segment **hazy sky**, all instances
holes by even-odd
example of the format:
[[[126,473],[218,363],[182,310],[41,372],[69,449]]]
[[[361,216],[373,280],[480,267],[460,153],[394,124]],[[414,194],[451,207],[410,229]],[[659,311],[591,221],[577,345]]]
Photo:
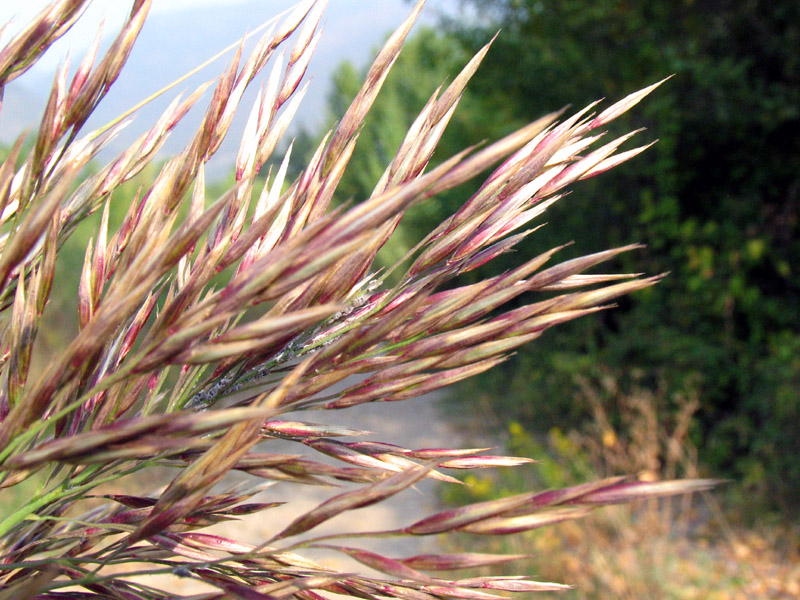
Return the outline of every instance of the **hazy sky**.
[[[255,28],[270,17],[291,9],[299,0],[153,0],[150,22],[127,64],[126,71],[102,103],[95,116],[102,121],[117,115],[232,43],[237,42],[244,31]],[[369,61],[388,33],[402,22],[413,8],[413,0],[329,0],[323,21],[325,30],[305,79],[311,84],[295,121],[311,127],[318,126],[325,118],[325,98],[333,70],[345,58],[361,66]],[[119,31],[129,11],[132,0],[92,0],[86,12],[66,35],[53,46],[25,75],[9,84],[0,118],[0,139],[6,142],[25,128],[38,122],[54,72],[68,53],[73,70],[95,37],[102,20],[106,44]],[[16,21],[0,40],[0,47],[42,9],[50,3],[46,0],[0,0],[0,25],[14,17]],[[433,23],[440,12],[450,13],[460,0],[428,0],[419,23]],[[188,14],[196,16],[197,27],[185,26],[171,27],[169,13],[186,10],[182,22],[186,22]],[[195,78],[193,85],[216,76],[219,61]],[[165,58],[164,48],[185,49],[173,60]],[[151,104],[156,117],[165,106]],[[147,111],[146,107],[138,114],[141,120]],[[237,27],[231,27],[231,20],[236,21]],[[177,91],[186,91],[187,84]]]
[[[6,22],[12,18],[19,18],[21,23],[28,20],[44,7],[50,3],[48,0],[1,0],[0,5],[0,22]],[[168,12],[172,10],[180,10],[186,8],[212,5],[221,6],[241,3],[246,0],[154,0],[150,12]],[[98,15],[104,13],[108,13],[110,19],[121,21],[130,8],[131,2],[123,0],[93,0],[88,10],[90,14]],[[271,0],[276,6],[292,4],[290,2],[283,2],[279,0]]]
[[[85,50],[92,41],[98,28],[102,23],[106,35],[115,34],[120,28],[129,12],[132,2],[128,0],[92,0],[82,17],[55,47],[58,51],[49,53],[34,66],[34,71],[50,71],[55,69],[65,49],[69,49],[74,53]],[[34,16],[47,5],[51,4],[52,0],[0,0],[0,25],[13,20],[7,32],[0,41],[7,41]],[[247,0],[153,0],[149,14],[165,13],[190,8],[242,4]],[[275,5],[276,14],[295,4],[293,0],[265,0]]]
[[[80,56],[93,40],[102,22],[106,39],[118,32],[129,12],[133,0],[92,0],[85,13],[72,28],[33,68],[33,72],[44,73],[54,72],[66,52],[73,56]],[[343,8],[354,17],[372,14],[371,23],[379,28],[381,35],[397,26],[413,7],[412,0],[365,0],[361,3],[350,1],[338,3],[334,0],[329,0],[326,15],[341,13]],[[53,0],[0,0],[0,25],[13,21],[0,39],[0,47]],[[249,0],[153,0],[149,14],[154,15],[195,8],[221,7],[245,4]],[[276,15],[293,7],[300,0],[262,0],[264,13]],[[456,5],[457,0],[429,0],[423,15],[431,15],[441,8]]]

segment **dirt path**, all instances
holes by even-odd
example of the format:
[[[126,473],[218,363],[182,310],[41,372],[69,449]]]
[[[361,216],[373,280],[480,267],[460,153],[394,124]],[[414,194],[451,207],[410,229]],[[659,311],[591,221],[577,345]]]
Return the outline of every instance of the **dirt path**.
[[[439,413],[441,397],[430,395],[424,398],[392,403],[374,403],[337,411],[310,411],[306,413],[292,413],[292,418],[313,422],[335,424],[373,433],[356,439],[386,442],[414,449],[446,446],[452,443],[452,433]],[[436,489],[437,482],[427,479],[414,487],[378,504],[342,514],[314,530],[318,534],[347,531],[371,531],[402,526],[431,513],[438,508]],[[342,492],[343,488],[286,484],[279,483],[263,494],[272,501],[284,501],[288,504],[267,512],[254,523],[252,529],[244,530],[250,542],[256,542],[276,533],[293,519],[316,506],[327,498]],[[426,538],[391,539],[392,554],[396,556],[417,551],[424,545]],[[268,444],[269,451],[301,453],[296,444],[276,445]],[[365,540],[364,547],[373,550],[386,550],[386,544]],[[316,460],[326,460],[320,453],[305,452]],[[344,463],[330,461],[340,466]]]
[[[311,411],[287,415],[292,419],[339,425],[373,433],[356,439],[386,442],[413,449],[463,446],[453,427],[449,426],[442,414],[443,393],[400,402],[367,404],[337,411]],[[285,505],[237,521],[217,525],[208,532],[259,545],[278,532],[294,519],[332,496],[342,492],[343,488],[277,483],[252,501],[285,501]],[[337,532],[371,531],[401,527],[430,514],[440,508],[437,498],[436,481],[427,479],[382,503],[341,514],[313,530],[315,535]],[[436,550],[436,539],[429,537],[378,540],[367,538],[347,541],[352,545],[393,557],[404,557]],[[303,550],[303,555],[341,570],[367,572],[366,568],[341,555]],[[298,453],[304,452],[316,460],[325,460],[321,456],[295,444],[270,442],[259,448],[260,451]],[[170,587],[174,592],[186,594],[212,590],[189,579],[170,578]]]

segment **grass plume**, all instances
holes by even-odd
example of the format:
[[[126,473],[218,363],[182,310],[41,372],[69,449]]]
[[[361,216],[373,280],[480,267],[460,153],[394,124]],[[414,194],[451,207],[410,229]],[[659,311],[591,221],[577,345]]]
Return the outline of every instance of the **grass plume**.
[[[204,97],[205,85],[170,105],[154,125],[119,155],[84,177],[83,172],[124,123],[117,121],[95,131],[84,132],[86,121],[120,73],[150,8],[150,0],[135,0],[126,23],[106,53],[98,57],[99,38],[70,79],[67,62],[58,70],[42,120],[26,154],[22,135],[0,168],[0,297],[2,337],[0,407],[0,485],[5,491],[35,478],[39,489],[0,523],[0,595],[10,598],[166,598],[175,596],[136,577],[171,572],[201,581],[217,589],[203,598],[319,600],[326,591],[362,598],[494,598],[493,590],[520,592],[565,588],[520,577],[442,578],[425,572],[496,564],[519,557],[467,554],[390,558],[337,542],[352,534],[318,535],[314,528],[339,514],[389,498],[424,478],[454,481],[446,470],[521,465],[531,459],[486,455],[484,449],[410,449],[376,441],[349,441],[361,431],[300,421],[291,414],[299,410],[330,410],[415,397],[489,369],[554,325],[607,308],[616,297],[650,286],[660,278],[583,272],[637,246],[628,246],[558,263],[557,248],[477,284],[458,286],[454,279],[512,249],[534,229],[523,229],[562,196],[567,186],[613,167],[647,147],[617,152],[629,134],[592,150],[605,124],[632,107],[659,84],[626,97],[595,116],[593,105],[561,121],[556,112],[482,148],[469,148],[431,168],[428,163],[464,89],[489,45],[425,105],[370,197],[346,207],[331,203],[366,116],[424,3],[420,2],[377,55],[359,95],[295,180],[286,180],[292,150],[267,170],[304,93],[303,76],[319,37],[323,3],[306,0],[267,27],[248,56],[239,48],[213,86],[201,124],[183,151],[161,163],[152,182],[137,195],[118,229],[108,226],[113,191],[150,165],[174,126]],[[561,490],[539,491],[448,510],[375,535],[386,537],[431,535],[451,531],[504,534],[583,516],[595,506],[704,489],[713,483],[707,480],[643,482],[615,478]],[[249,501],[258,489],[220,491],[220,483],[234,470],[272,482],[309,485],[352,484],[254,546],[202,531],[215,523],[274,508],[275,502]],[[80,222],[102,210],[101,226],[87,248],[79,285],[78,333],[32,377],[31,359],[52,289],[58,253]],[[474,195],[390,270],[400,274],[394,286],[372,263],[407,210],[494,167],[493,172]],[[87,0],[60,0],[46,9],[0,51],[0,89],[24,72],[79,17]],[[263,80],[237,154],[234,185],[218,198],[207,200],[204,167],[225,140],[246,88]],[[101,505],[87,506],[100,487],[163,466],[176,471],[161,495],[103,493]],[[309,546],[333,549],[389,576],[385,579],[334,571],[296,553]],[[269,451],[271,440],[291,441],[339,462],[335,464]],[[357,374],[358,378],[337,393],[331,387]],[[512,309],[503,307],[523,295],[527,302]]]

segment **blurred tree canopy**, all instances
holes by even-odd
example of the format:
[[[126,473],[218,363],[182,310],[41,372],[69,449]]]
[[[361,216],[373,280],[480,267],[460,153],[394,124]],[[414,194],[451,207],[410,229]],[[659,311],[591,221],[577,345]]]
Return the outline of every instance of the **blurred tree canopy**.
[[[800,500],[800,466],[795,458],[800,429],[800,299],[798,217],[800,179],[800,3],[793,1],[730,0],[666,2],[607,0],[496,0],[468,1],[490,24],[470,28],[451,22],[448,27],[465,48],[473,52],[498,29],[503,29],[472,84],[472,93],[527,120],[571,101],[582,105],[600,97],[614,99],[670,74],[676,76],[637,109],[628,126],[645,126],[662,141],[642,157],[580,189],[562,205],[557,228],[595,248],[632,241],[647,242],[646,254],[628,257],[629,268],[673,272],[663,283],[600,320],[579,325],[584,340],[559,331],[556,355],[547,359],[547,343],[539,345],[514,368],[514,379],[529,423],[556,422],[569,398],[570,374],[588,364],[604,364],[621,371],[635,368],[662,375],[678,388],[699,381],[703,406],[696,438],[703,459],[716,474],[728,474],[788,503]],[[543,403],[559,407],[557,411],[542,410]]]
[[[713,475],[734,477],[748,494],[787,506],[800,500],[800,463],[795,458],[800,429],[800,239],[797,234],[800,170],[800,3],[793,1],[725,0],[662,2],[636,0],[465,0],[479,17],[470,22],[446,21],[441,31],[422,30],[403,52],[364,130],[343,189],[353,200],[366,197],[401,140],[400,136],[436,86],[453,75],[499,28],[501,32],[467,91],[440,148],[440,158],[481,139],[493,139],[567,103],[578,109],[599,98],[614,100],[669,75],[675,76],[616,126],[618,132],[645,127],[637,142],[658,137],[661,142],[627,165],[578,186],[545,216],[552,224],[535,233],[516,255],[518,259],[573,239],[575,246],[562,252],[563,258],[630,242],[645,241],[649,247],[619,260],[620,269],[671,274],[659,286],[622,301],[619,308],[557,329],[521,351],[520,356],[470,384],[470,396],[488,395],[502,421],[517,420],[534,431],[575,424],[588,417],[588,409],[579,400],[575,377],[601,368],[619,374],[623,387],[629,375],[658,387],[666,381],[673,393],[698,392],[703,403],[694,435],[701,459]],[[401,245],[407,247],[462,202],[471,191],[461,190],[421,207],[400,226]],[[340,116],[357,90],[358,75],[352,65],[340,67],[330,99],[331,115]],[[389,249],[391,259],[401,250]]]

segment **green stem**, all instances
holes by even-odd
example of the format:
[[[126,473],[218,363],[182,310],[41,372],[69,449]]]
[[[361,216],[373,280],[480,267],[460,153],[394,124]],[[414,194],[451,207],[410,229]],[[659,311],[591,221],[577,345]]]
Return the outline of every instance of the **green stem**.
[[[99,382],[88,391],[72,402],[60,410],[41,420],[33,423],[28,426],[25,432],[12,439],[0,453],[0,465],[4,463],[8,458],[18,447],[31,440],[54,421],[63,418],[86,402],[92,397],[98,393],[106,390],[129,375],[134,365],[132,365],[112,374],[107,378]]]
[[[87,491],[105,483],[111,482],[148,466],[151,461],[147,461],[125,471],[113,473],[104,477],[98,478],[96,476],[101,466],[91,466],[75,477],[66,479],[54,489],[43,494],[35,496],[32,500],[8,516],[0,522],[0,539],[4,538],[12,529],[27,519],[38,510],[50,504],[74,495],[82,495]]]

